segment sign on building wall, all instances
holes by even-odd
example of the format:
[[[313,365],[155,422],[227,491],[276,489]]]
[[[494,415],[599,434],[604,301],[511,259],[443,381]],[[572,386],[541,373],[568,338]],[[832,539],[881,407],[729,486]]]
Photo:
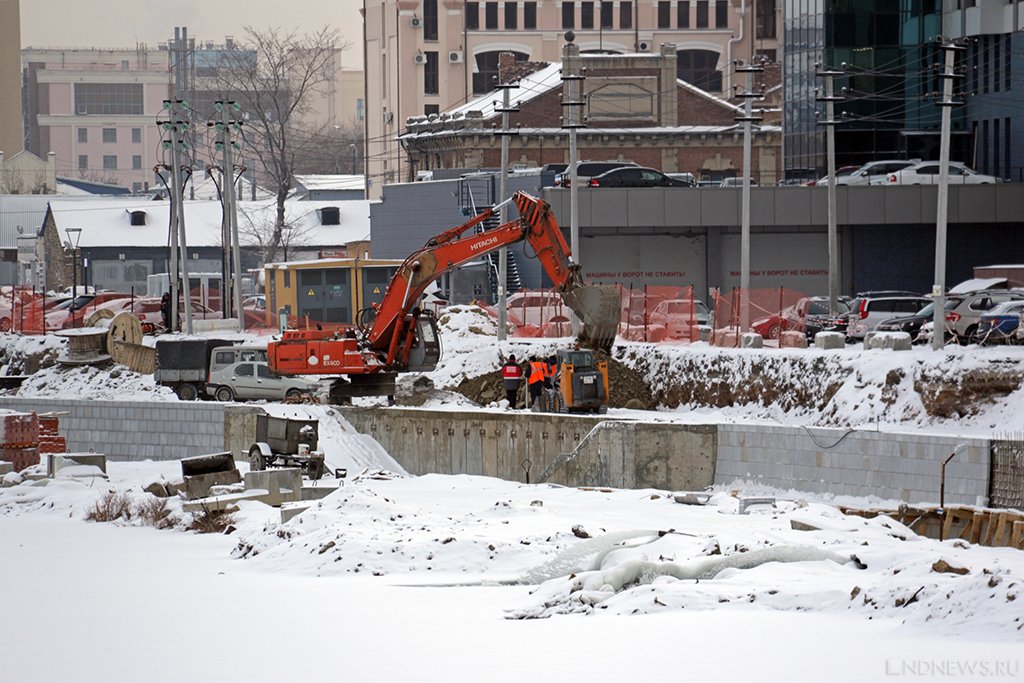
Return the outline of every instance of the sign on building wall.
[[[693,237],[660,235],[602,235],[581,240],[581,260],[584,278],[589,281],[605,284],[621,284],[626,287],[640,287],[647,285],[694,286],[695,291],[703,292],[707,289],[706,266],[706,239],[702,234]]]
[[[750,288],[783,288],[796,290],[808,295],[818,295],[828,291],[828,268],[827,235],[823,233],[756,233],[751,235],[750,252]],[[728,291],[740,285],[740,265],[741,253],[740,234],[722,235],[721,290]]]

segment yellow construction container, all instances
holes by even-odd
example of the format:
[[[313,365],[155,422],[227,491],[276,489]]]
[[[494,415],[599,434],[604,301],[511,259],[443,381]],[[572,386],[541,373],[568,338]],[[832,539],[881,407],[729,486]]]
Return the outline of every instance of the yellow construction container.
[[[344,258],[331,258],[315,260],[265,264],[265,292],[267,303],[267,325],[277,327],[281,309],[285,309],[291,322],[301,327],[306,324],[325,323],[332,325],[354,325],[359,311],[381,301],[391,279],[403,261],[399,260]]]

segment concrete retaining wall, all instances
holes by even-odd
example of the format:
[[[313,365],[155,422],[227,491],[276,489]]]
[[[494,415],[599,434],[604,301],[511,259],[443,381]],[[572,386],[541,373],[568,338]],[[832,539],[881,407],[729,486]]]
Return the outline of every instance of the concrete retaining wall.
[[[946,467],[946,504],[974,504],[978,496],[989,495],[990,453],[988,440],[914,434],[835,429],[778,427],[754,425],[719,425],[715,483],[727,484],[738,479],[757,481],[772,486],[819,493],[830,492],[837,495],[870,496],[914,502],[939,502],[940,464],[962,443],[967,445],[967,451],[956,456]]]
[[[231,407],[211,402],[176,402],[110,401],[0,397],[0,407],[27,411],[68,413],[60,417],[60,434],[66,438],[69,451],[102,453],[112,460],[169,460],[221,451],[238,445],[225,443],[225,415]],[[253,410],[242,406],[241,411]]]

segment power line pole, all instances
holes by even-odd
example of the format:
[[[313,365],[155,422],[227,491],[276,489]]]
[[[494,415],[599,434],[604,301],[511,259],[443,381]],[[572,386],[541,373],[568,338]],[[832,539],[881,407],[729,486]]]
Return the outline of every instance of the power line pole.
[[[844,99],[834,95],[834,77],[844,75],[844,71],[828,70],[820,70],[821,64],[815,76],[825,78],[825,96],[815,98],[820,102],[826,102],[826,116],[824,121],[819,121],[820,125],[826,125],[827,174],[828,232],[828,261],[829,265],[828,288],[830,318],[838,314],[838,300],[839,278],[836,197],[835,144],[834,130],[836,123],[834,113],[834,102]]]
[[[232,137],[232,132],[240,132],[243,122],[234,118],[233,114],[241,109],[237,101],[215,101],[215,110],[221,114],[220,122],[213,122],[207,125],[216,127],[218,135],[216,147],[222,154],[223,165],[221,169],[223,192],[225,231],[228,238],[224,250],[229,252],[232,272],[231,298],[223,297],[222,305],[227,309],[231,308],[231,302],[238,320],[238,328],[240,332],[244,331],[244,316],[241,304],[241,273],[240,250],[237,221],[237,199],[235,189],[236,169],[241,177],[245,167],[236,167],[234,160],[234,152],[241,147]]]
[[[180,100],[166,100],[163,105],[171,117],[166,121],[157,121],[170,135],[171,139],[164,142],[164,148],[171,150],[171,223],[172,247],[176,241],[180,251],[177,264],[172,264],[172,277],[171,328],[177,328],[177,282],[179,266],[184,291],[183,295],[185,330],[188,334],[193,334],[190,287],[190,281],[188,269],[187,243],[183,208],[185,175],[191,176],[191,167],[183,164],[180,153],[187,145],[184,139],[189,125],[180,111],[187,106]],[[175,257],[172,250],[172,263]]]
[[[743,143],[743,178],[741,198],[741,236],[740,333],[745,332],[749,329],[750,317],[750,305],[749,301],[750,283],[750,194],[752,143],[752,123],[762,121],[761,115],[753,113],[752,100],[763,98],[763,93],[753,91],[753,74],[763,72],[763,66],[747,64],[736,60],[734,70],[738,73],[746,73],[746,90],[735,95],[744,100],[744,114],[734,119],[743,123],[744,138]]]
[[[499,216],[500,224],[507,222],[508,208],[505,202],[508,194],[509,149],[510,137],[519,133],[510,130],[510,114],[520,110],[516,107],[512,107],[510,101],[510,88],[517,87],[510,83],[500,83],[496,86],[502,90],[502,108],[496,108],[502,115],[502,129],[495,134],[501,136],[501,168],[499,182],[499,195],[498,200],[501,205]],[[499,263],[498,278],[498,340],[506,340],[507,304],[507,247],[502,247],[498,254]]]
[[[563,108],[562,127],[569,130],[569,164],[568,168],[570,184],[570,248],[572,257],[577,264],[581,264],[578,205],[578,168],[577,129],[583,126],[582,115],[582,82],[585,78],[580,72],[579,56],[580,52],[578,45],[574,44],[575,34],[569,30],[564,37],[566,41],[562,51],[562,66],[563,96],[561,104]],[[572,333],[575,338],[580,335],[580,321],[574,311],[571,315]]]
[[[951,41],[940,38],[941,49],[945,52],[944,68],[940,76],[943,80],[942,100],[937,104],[941,107],[941,126],[936,231],[935,276],[932,293],[934,300],[933,331],[932,348],[937,351],[943,348],[945,341],[945,295],[949,168],[951,121],[951,108],[961,103],[953,100],[953,80],[962,76],[954,72],[956,53],[965,49]]]

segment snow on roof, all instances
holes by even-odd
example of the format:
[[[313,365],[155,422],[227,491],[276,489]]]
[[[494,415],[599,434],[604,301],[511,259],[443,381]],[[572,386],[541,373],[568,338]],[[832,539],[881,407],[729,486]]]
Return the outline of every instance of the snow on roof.
[[[741,129],[741,125],[735,123],[723,125],[687,125],[671,127],[615,128],[602,128],[588,127],[579,129],[579,135],[636,136],[694,134],[719,134],[733,132]],[[478,131],[470,130],[444,130],[438,131],[408,132],[401,135],[402,139],[414,139],[420,137],[430,137],[440,135],[475,135]],[[522,128],[517,129],[521,135],[565,135],[565,128]],[[774,125],[753,125],[751,129],[755,132],[781,132],[781,127]]]
[[[19,235],[30,236],[37,235],[45,219],[47,203],[52,199],[54,195],[0,195],[0,249],[13,249],[17,247],[17,239]],[[19,226],[23,231],[18,231]]]
[[[509,89],[510,101],[515,105],[520,105],[561,86],[561,63],[554,63],[533,73],[521,78],[516,86]],[[484,119],[490,118],[498,113],[494,110],[500,105],[502,97],[499,90],[495,90],[455,108],[447,110],[446,113],[454,117],[463,116],[472,111],[480,111]]]
[[[975,278],[964,281],[955,286],[949,290],[949,294],[954,294],[965,293],[989,289],[994,287],[1003,286],[1007,283],[1007,278]]]
[[[347,190],[363,191],[365,187],[365,175],[335,174],[333,175],[295,175],[295,183],[308,191],[319,191],[332,190],[336,191]]]
[[[127,198],[123,199],[99,198],[95,199],[55,199],[50,201],[50,206],[59,235],[63,241],[67,227],[82,228],[79,245],[83,247],[123,246],[146,247],[165,246],[168,242],[169,202]],[[286,204],[286,220],[293,226],[295,242],[308,246],[334,246],[370,239],[369,200],[336,201],[305,201],[289,200]],[[185,201],[184,212],[188,245],[193,246],[220,246],[222,208],[218,201]],[[244,236],[257,228],[273,225],[276,209],[274,200],[239,202],[238,221],[242,244],[254,244],[253,240]],[[320,210],[329,207],[338,208],[341,225],[321,225]],[[132,211],[145,211],[147,224],[133,227],[130,220]]]
[[[709,100],[721,106],[729,109],[735,112],[743,112],[743,107],[731,103],[724,99],[717,97],[706,91],[692,84],[681,79],[677,79],[677,85],[699,96]]]

